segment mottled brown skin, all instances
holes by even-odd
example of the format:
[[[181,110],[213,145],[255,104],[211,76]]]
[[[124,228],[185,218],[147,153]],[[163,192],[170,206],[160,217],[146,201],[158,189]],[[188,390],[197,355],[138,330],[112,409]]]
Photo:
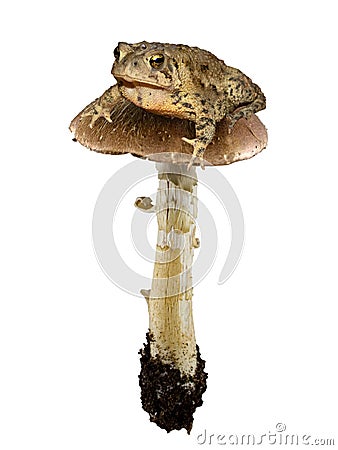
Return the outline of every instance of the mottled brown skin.
[[[115,61],[112,69],[112,73],[118,82],[119,90],[122,96],[136,105],[156,114],[195,121],[196,139],[181,138],[193,146],[193,158],[198,157],[202,160],[204,151],[212,140],[215,132],[216,123],[227,116],[229,124],[229,132],[238,119],[249,116],[266,107],[265,97],[260,88],[238,69],[230,67],[209,52],[198,48],[181,45],[142,42],[135,44],[129,44],[120,42],[114,52]],[[109,112],[102,109],[97,115],[106,117],[109,121]]]

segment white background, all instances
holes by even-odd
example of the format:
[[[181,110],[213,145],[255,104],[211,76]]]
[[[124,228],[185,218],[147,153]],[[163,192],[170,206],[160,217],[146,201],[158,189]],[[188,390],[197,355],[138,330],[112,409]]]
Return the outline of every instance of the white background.
[[[36,2],[7,2],[1,12],[1,263],[0,446],[1,450],[56,449],[198,448],[197,437],[200,433],[269,433],[279,421],[285,423],[289,432],[337,438],[337,182],[338,152],[336,135],[337,121],[337,27],[334,1],[211,1],[198,3],[178,1],[70,1],[62,3]],[[197,338],[209,375],[203,406],[196,411],[193,430],[189,437],[183,430],[168,434],[151,423],[140,405],[138,384],[139,354],[148,324],[146,301],[123,293],[103,275],[92,248],[91,221],[96,198],[109,177],[132,160],[132,156],[106,156],[91,152],[72,141],[67,125],[80,110],[114,82],[110,73],[117,41],[137,42],[142,40],[184,43],[209,49],[228,64],[239,68],[261,86],[267,98],[267,110],[258,114],[269,130],[269,148],[253,159],[220,169],[237,193],[243,209],[246,227],[246,245],[237,270],[224,286],[217,286],[218,271],[214,269],[194,293],[194,313]],[[219,233],[227,233],[227,222],[219,221]]]

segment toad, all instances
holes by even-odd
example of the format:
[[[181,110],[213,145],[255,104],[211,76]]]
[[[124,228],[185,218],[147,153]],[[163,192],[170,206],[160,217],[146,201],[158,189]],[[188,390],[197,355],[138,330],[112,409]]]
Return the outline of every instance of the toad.
[[[195,138],[191,139],[184,137],[182,139],[193,146],[193,154],[190,166],[197,157],[203,166],[203,154],[215,135],[216,123],[226,117],[230,133],[237,120],[243,117],[247,118],[252,114],[264,109],[266,105],[265,97],[258,85],[238,69],[228,66],[221,60],[208,51],[183,45],[144,42],[135,44],[119,43],[114,52],[115,61],[112,68],[112,72],[118,83],[119,92],[122,96],[136,105],[155,114],[186,119],[195,123]],[[95,119],[102,116],[109,120],[109,111],[105,111],[104,106],[97,113]]]

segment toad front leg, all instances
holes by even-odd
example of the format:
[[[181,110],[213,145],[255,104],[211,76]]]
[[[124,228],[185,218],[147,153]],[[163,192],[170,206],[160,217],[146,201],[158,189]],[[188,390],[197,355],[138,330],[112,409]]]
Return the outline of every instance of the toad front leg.
[[[114,96],[113,96],[115,85],[104,92],[104,94],[91,105],[93,106],[83,113],[83,117],[87,116],[91,117],[90,128],[92,128],[97,120],[102,117],[106,120],[111,123],[112,122],[111,118],[111,114],[113,106]]]
[[[202,169],[204,169],[204,165],[203,156],[205,151],[207,147],[214,137],[216,124],[214,119],[206,116],[201,117],[196,119],[195,129],[196,133],[196,137],[194,139],[190,139],[183,137],[182,140],[188,143],[193,146],[193,155],[188,166],[188,170],[192,165],[198,157]]]

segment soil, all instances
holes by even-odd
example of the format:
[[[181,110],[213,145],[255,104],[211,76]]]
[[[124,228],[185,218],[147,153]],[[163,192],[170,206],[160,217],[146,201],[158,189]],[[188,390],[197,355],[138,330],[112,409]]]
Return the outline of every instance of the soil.
[[[179,369],[175,368],[174,364],[165,364],[160,361],[158,357],[154,358],[150,356],[150,342],[151,336],[147,333],[147,342],[139,352],[141,355],[141,371],[139,377],[139,384],[141,388],[141,399],[143,409],[150,414],[150,420],[168,432],[185,428],[189,435],[192,428],[193,420],[193,414],[197,408],[203,404],[202,396],[206,389],[207,385],[206,383],[207,375],[204,371],[205,361],[201,359],[198,346],[196,346],[197,354],[197,366],[195,374],[192,376],[182,375]]]

